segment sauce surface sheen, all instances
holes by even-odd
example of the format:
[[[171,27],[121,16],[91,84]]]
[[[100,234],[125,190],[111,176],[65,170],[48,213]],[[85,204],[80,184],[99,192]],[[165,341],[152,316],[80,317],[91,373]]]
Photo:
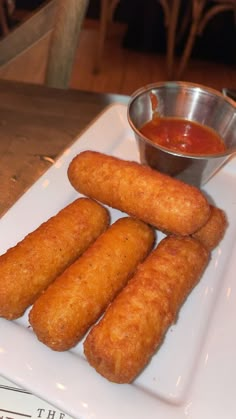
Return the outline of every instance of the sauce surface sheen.
[[[154,143],[174,151],[190,154],[215,154],[223,152],[226,150],[226,146],[220,136],[212,129],[195,122],[188,120],[179,118],[167,117],[154,117],[154,118],[146,123],[141,127],[140,132]]]

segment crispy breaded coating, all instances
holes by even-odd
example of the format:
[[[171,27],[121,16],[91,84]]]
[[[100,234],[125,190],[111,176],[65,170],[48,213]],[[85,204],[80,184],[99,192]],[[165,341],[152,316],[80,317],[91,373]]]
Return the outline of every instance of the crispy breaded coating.
[[[154,230],[149,226],[138,220],[130,218],[122,218],[117,221],[106,230],[88,249],[84,254],[59,277],[35,303],[29,315],[29,320],[39,340],[55,350],[62,351],[73,347],[80,340],[90,327],[99,317],[111,301],[127,282],[139,263],[145,258],[153,246],[155,237]]]
[[[26,236],[23,240],[13,247],[0,257],[0,316],[9,319],[14,319],[20,317],[24,312],[35,300],[48,285],[67,267],[108,227],[110,219],[108,211],[98,203],[86,198],[80,198],[75,201],[63,209],[57,214],[41,225],[37,229]]]
[[[193,186],[189,185],[137,163],[123,160],[97,152],[91,151],[85,151],[76,156],[69,165],[68,172],[68,177],[72,185],[75,189],[83,194],[140,219],[154,226],[158,229],[167,232],[182,235],[188,235],[193,233],[205,224],[210,214],[210,210],[208,202],[200,190]]]
[[[210,217],[206,224],[193,234],[193,236],[203,243],[207,249],[211,251],[219,244],[223,237],[225,233],[227,226],[227,220],[225,212],[223,210],[212,205],[210,205]]]
[[[208,260],[208,252],[200,242],[190,237],[169,236],[161,241],[157,247],[138,268],[133,277],[108,308],[103,318],[90,331],[84,343],[84,352],[90,364],[102,375],[109,380],[118,383],[131,383],[145,366],[161,343],[168,328],[175,320],[178,312],[185,299],[200,278]]]

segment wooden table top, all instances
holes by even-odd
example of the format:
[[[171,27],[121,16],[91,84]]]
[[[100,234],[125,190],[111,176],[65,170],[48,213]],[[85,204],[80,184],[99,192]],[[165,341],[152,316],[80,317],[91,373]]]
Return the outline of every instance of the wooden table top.
[[[114,94],[99,94],[74,90],[65,90],[50,88],[43,86],[0,80],[0,217],[4,214],[23,193],[48,169],[55,159],[91,121],[111,103],[128,103],[128,97]]]

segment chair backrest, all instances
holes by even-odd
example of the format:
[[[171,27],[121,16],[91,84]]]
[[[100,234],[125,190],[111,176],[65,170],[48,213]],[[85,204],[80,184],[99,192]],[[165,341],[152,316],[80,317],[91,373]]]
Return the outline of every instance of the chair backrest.
[[[18,57],[41,41],[44,37],[50,37],[48,44],[44,81],[46,85],[54,87],[67,88],[69,84],[74,58],[82,25],[87,9],[89,0],[51,0],[45,4],[29,18],[19,25],[0,41],[0,69],[12,62]]]

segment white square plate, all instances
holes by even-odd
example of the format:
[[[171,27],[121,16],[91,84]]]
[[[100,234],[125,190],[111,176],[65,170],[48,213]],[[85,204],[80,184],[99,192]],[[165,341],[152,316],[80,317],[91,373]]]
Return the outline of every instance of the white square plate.
[[[220,245],[212,254],[212,259],[200,282],[195,288],[181,309],[177,322],[170,328],[162,345],[150,363],[135,381],[129,385],[120,385],[108,382],[91,368],[84,357],[82,342],[71,351],[59,353],[51,350],[39,342],[29,327],[28,312],[20,319],[15,321],[0,320],[0,374],[56,406],[76,419],[142,419],[147,418],[178,419],[186,417],[193,419],[236,419],[235,395],[236,358],[236,329],[233,322],[236,317],[236,285],[235,281],[236,251],[235,241],[236,233],[236,159],[232,160],[214,176],[204,189],[210,200],[226,212],[230,224]],[[27,234],[78,196],[67,179],[67,171],[68,165],[74,156],[83,150],[90,149],[99,151],[129,160],[138,160],[139,156],[137,147],[133,134],[129,128],[126,115],[127,109],[124,105],[115,104],[105,110],[55,163],[22,197],[5,215],[0,221],[0,253],[5,252],[9,247],[14,245]],[[124,215],[118,211],[111,210],[112,221]]]

